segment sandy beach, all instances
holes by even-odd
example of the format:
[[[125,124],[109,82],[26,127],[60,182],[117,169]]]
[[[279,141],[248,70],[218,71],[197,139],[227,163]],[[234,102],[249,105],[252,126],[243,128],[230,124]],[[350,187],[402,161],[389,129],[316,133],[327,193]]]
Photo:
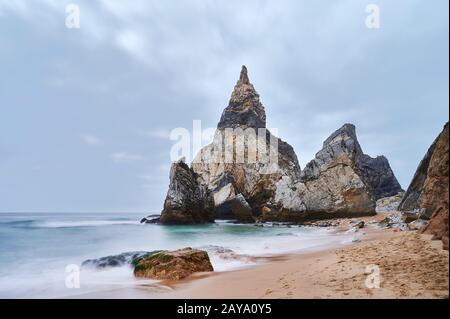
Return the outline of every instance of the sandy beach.
[[[448,298],[449,271],[448,251],[442,250],[440,241],[431,241],[429,236],[420,235],[415,232],[396,232],[388,230],[371,234],[367,241],[353,244],[347,247],[279,257],[259,267],[216,274],[176,284],[170,292],[158,294],[160,298],[326,298]],[[366,288],[366,283],[369,273],[366,273],[367,266],[378,265],[380,275],[380,288]]]
[[[140,298],[157,299],[161,298],[188,299],[272,299],[284,298],[291,299],[331,298],[335,299],[344,298],[449,298],[449,252],[442,249],[442,241],[431,240],[431,236],[418,234],[417,231],[401,231],[394,229],[381,229],[374,225],[386,216],[379,214],[373,217],[362,218],[367,226],[358,232],[360,241],[344,244],[337,243],[333,247],[302,251],[265,258],[263,263],[249,268],[231,271],[193,274],[188,279],[176,282],[164,281],[157,284],[128,287],[117,287],[106,292],[85,295],[81,298]],[[347,231],[355,219],[340,220],[340,224],[335,227],[337,232]],[[375,283],[374,278],[379,278],[379,287]],[[379,277],[374,277],[378,271]]]

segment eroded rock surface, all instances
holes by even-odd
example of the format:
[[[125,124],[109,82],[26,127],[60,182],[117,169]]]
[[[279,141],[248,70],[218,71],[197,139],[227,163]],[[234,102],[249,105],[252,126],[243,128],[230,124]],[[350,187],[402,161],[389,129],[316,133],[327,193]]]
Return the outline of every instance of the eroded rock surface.
[[[134,271],[134,275],[137,277],[141,277],[160,280],[179,280],[185,278],[190,275],[197,272],[209,272],[214,270],[206,251],[194,249],[189,247],[173,251],[163,251],[146,255],[133,259]]]
[[[412,180],[398,208],[401,211],[410,211],[421,208],[420,201],[420,197],[422,193],[424,186],[426,180],[428,176],[428,171],[430,166],[430,162],[436,148],[437,143],[443,134],[445,134],[446,129],[448,133],[448,122],[443,131],[434,141],[429,148],[427,152],[419,164]],[[432,211],[429,210],[427,215],[431,218]]]
[[[214,201],[211,193],[202,183],[200,179],[184,161],[183,159],[173,163],[171,168],[169,189],[164,203],[164,207],[159,221],[164,224],[194,224],[214,222]]]
[[[241,222],[251,222],[256,219],[260,221],[276,221],[301,222],[307,219],[311,219],[361,216],[375,213],[375,203],[377,199],[396,194],[402,190],[384,156],[373,158],[363,153],[356,136],[355,127],[351,124],[346,124],[334,133],[324,142],[323,147],[312,161],[301,171],[295,152],[291,146],[274,135],[266,127],[266,114],[258,94],[248,78],[247,68],[243,65],[240,76],[235,86],[228,105],[223,112],[215,133],[212,143],[201,149],[194,159],[191,170],[186,164],[173,164],[171,176],[171,184],[160,220],[165,223],[195,223],[209,221],[215,219],[235,219]],[[210,193],[214,203],[214,215],[210,214]]]
[[[214,195],[217,218],[244,220],[241,218],[246,215],[244,221],[249,221],[248,214],[235,214],[234,211],[248,211],[247,204],[255,216],[260,215],[263,207],[268,205],[273,207],[277,189],[277,183],[284,177],[297,181],[301,172],[295,152],[289,144],[274,136],[266,127],[266,119],[265,110],[256,91],[248,79],[247,70],[243,65],[240,77],[231,96],[228,106],[224,110],[217,128],[213,142],[201,150],[194,160],[192,167],[195,173],[199,175]],[[231,144],[230,160],[227,160],[226,150]],[[261,153],[255,146],[259,143],[265,147]],[[244,202],[248,203],[239,209],[235,208],[238,204]],[[269,157],[276,155],[276,165],[272,165],[274,161]],[[236,146],[239,141],[243,141],[241,150]],[[235,197],[239,195],[240,199],[236,201]],[[274,144],[278,153],[274,149]]]
[[[449,124],[447,122],[443,130],[436,140],[433,144],[426,177],[418,201],[418,205],[425,210],[425,214],[431,215],[431,219],[428,225],[421,232],[433,235],[434,239],[442,239],[444,248],[448,250],[448,244],[449,232],[448,227],[449,205]]]
[[[355,126],[351,124],[346,124],[326,139],[321,150],[316,155],[315,159],[308,163],[301,174],[301,182],[305,185],[299,189],[308,212],[318,216],[330,214],[337,216],[354,216],[371,214],[375,213],[376,200],[382,197],[395,195],[402,190],[389,165],[387,159],[383,156],[372,158],[364,153],[357,139]]]
[[[397,194],[396,195],[382,198],[377,200],[376,203],[376,211],[377,213],[386,212],[397,211],[397,209],[404,196],[405,192],[401,192]]]

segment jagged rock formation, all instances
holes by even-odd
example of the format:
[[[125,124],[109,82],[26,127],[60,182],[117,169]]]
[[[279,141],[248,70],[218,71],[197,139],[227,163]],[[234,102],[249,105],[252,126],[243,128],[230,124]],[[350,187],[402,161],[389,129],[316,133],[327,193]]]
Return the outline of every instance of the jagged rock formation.
[[[214,222],[214,207],[212,195],[206,187],[200,183],[199,178],[182,159],[173,163],[171,168],[169,189],[164,204],[164,208],[161,214],[160,221],[164,224],[189,224]]]
[[[292,147],[288,144],[270,133],[266,126],[266,119],[265,110],[259,99],[258,94],[249,80],[246,67],[242,66],[240,77],[235,87],[228,105],[225,109],[218,124],[213,142],[201,150],[194,160],[192,166],[193,170],[200,176],[214,195],[217,219],[232,219],[236,218],[241,221],[251,221],[246,217],[242,220],[242,214],[249,206],[255,216],[259,215],[263,207],[270,204],[274,199],[277,189],[277,184],[283,177],[295,180],[299,178],[300,169],[296,155]],[[276,156],[277,164],[273,165],[270,156]],[[254,146],[259,145],[265,148],[262,152]],[[229,150],[231,160],[227,160],[226,150]],[[242,148],[236,146],[240,141]],[[238,197],[238,202],[234,199]]]
[[[376,200],[383,197],[392,196],[402,191],[400,186],[391,169],[387,160],[383,155],[373,158],[363,153],[362,149],[357,139],[355,126],[351,124],[345,124],[326,139],[321,150],[316,155],[315,159],[308,163],[301,174],[301,181],[305,186],[301,192],[308,212],[318,215],[334,214],[335,216],[364,215],[375,213]]]
[[[249,80],[246,66],[242,66],[240,77],[235,86],[228,105],[224,110],[217,126],[218,129],[233,128],[240,127],[245,128],[249,127],[256,128],[266,128],[266,116],[264,107],[260,102],[258,94]]]
[[[333,165],[333,163],[339,163],[344,158],[349,160],[353,169],[359,176],[368,189],[372,197],[376,200],[381,198],[393,196],[403,191],[392,171],[386,157],[380,156],[373,158],[368,155],[364,154],[357,138],[355,125],[351,124],[345,124],[331,135],[323,144],[322,150],[317,153],[315,159],[307,164],[302,174],[302,180],[308,181],[317,177],[323,169]]]
[[[194,159],[191,170],[186,164],[173,164],[171,176],[171,184],[161,219],[163,223],[184,223],[205,222],[214,218],[198,217],[210,214],[209,193],[213,196],[215,219],[236,219],[241,222],[252,222],[256,219],[300,222],[306,219],[332,218],[342,216],[353,216],[375,214],[375,201],[383,197],[395,195],[402,190],[393,173],[386,158],[382,156],[374,158],[364,154],[358,142],[354,126],[348,123],[335,132],[324,142],[322,150],[317,153],[315,159],[301,172],[295,152],[291,146],[272,134],[266,127],[266,114],[258,94],[248,78],[247,69],[244,65],[227,107],[223,111],[212,142],[201,150]],[[189,211],[203,212],[193,214]]]
[[[443,130],[435,140],[428,151],[418,168],[404,198],[399,207],[399,210],[406,211],[421,209],[424,216],[431,217],[430,223],[422,230],[423,233],[432,234],[435,239],[443,239],[444,248],[448,250],[448,242],[449,234],[448,227],[449,205],[449,124],[447,121]]]

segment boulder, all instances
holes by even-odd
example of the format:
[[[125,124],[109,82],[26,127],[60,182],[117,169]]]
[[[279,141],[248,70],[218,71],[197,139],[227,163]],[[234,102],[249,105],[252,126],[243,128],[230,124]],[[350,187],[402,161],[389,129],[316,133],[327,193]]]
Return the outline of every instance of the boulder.
[[[365,224],[365,223],[364,221],[360,221],[358,222],[353,226],[355,227],[359,229],[360,229],[364,228]]]
[[[419,219],[420,215],[416,212],[412,211],[414,212],[409,212],[403,213],[403,222],[407,223],[408,224],[418,219]]]
[[[394,211],[387,216],[382,220],[379,222],[379,226],[384,228],[384,227],[397,229],[404,230],[409,230],[408,226],[409,225],[404,222],[404,217],[402,213],[397,211]]]
[[[410,230],[420,230],[428,224],[428,221],[426,220],[421,219],[417,219],[413,221],[409,223],[408,222],[408,226]]]
[[[179,280],[185,278],[194,273],[199,272],[210,272],[214,270],[206,251],[194,249],[189,247],[178,250],[172,251],[161,251],[157,253],[149,254],[133,259],[134,271],[134,276],[139,277],[161,280]]]
[[[377,213],[386,212],[397,211],[397,209],[399,205],[402,200],[405,193],[401,192],[397,194],[396,195],[382,198],[377,200],[376,203],[376,211]]]
[[[160,217],[162,217],[158,214],[152,214],[154,215],[149,215],[145,217],[140,220],[140,223],[152,224],[156,224],[160,222]]]
[[[202,183],[197,174],[193,172],[191,168],[182,159],[173,163],[171,168],[169,189],[164,203],[164,207],[160,217],[161,224],[190,224],[209,223],[214,222],[214,201],[211,193]]]

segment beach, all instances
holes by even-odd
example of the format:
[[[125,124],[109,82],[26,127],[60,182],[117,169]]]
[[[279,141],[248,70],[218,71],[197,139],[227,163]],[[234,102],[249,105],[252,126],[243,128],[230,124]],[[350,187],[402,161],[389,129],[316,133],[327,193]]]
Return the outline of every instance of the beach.
[[[414,232],[402,233],[390,231],[384,231],[363,242],[336,249],[330,249],[314,252],[286,255],[259,267],[217,274],[176,285],[172,291],[161,293],[160,298],[302,298],[448,298],[449,271],[448,266],[448,251],[441,250],[439,241],[431,241],[429,236],[419,235]],[[366,283],[369,273],[365,272],[369,265],[378,265],[380,269],[380,288],[367,288]]]
[[[375,298],[380,299],[419,298],[449,298],[449,259],[448,251],[443,250],[441,241],[431,240],[431,236],[418,234],[417,231],[400,231],[396,229],[382,229],[372,226],[386,215],[380,214],[374,217],[361,218],[369,225],[364,229],[364,236],[358,236],[356,241],[349,243],[343,243],[304,250],[293,253],[275,255],[264,258],[265,262],[242,269],[209,273],[197,273],[182,281],[162,281],[157,284],[145,286],[116,288],[100,294],[83,295],[83,298],[142,298],[157,299],[161,298],[176,299],[336,299],[360,299]],[[345,233],[348,226],[354,224],[356,219],[342,220],[336,231]],[[372,279],[377,272],[379,276],[379,286]]]
[[[442,250],[442,241],[430,241],[430,236],[420,235],[415,231],[402,231],[398,229],[381,227],[380,222],[389,214],[381,213],[376,216],[322,221],[306,226],[269,223],[259,226],[221,222],[210,225],[172,227],[168,226],[139,224],[135,215],[120,219],[115,215],[94,215],[76,214],[68,216],[33,214],[18,216],[3,216],[0,229],[0,235],[3,239],[3,251],[0,261],[0,295],[9,298],[136,298],[145,299],[174,298],[190,299],[205,298],[448,298],[448,251]],[[182,248],[187,246],[207,250],[215,272],[197,273],[177,282],[149,280],[134,277],[132,267],[126,263],[116,267],[100,268],[83,266],[83,261],[89,258],[98,258],[133,251]],[[69,264],[79,265],[81,288],[69,289],[64,285],[68,275],[65,268]],[[371,275],[375,274],[377,266],[379,274],[379,287],[368,288],[366,284]],[[363,221],[365,225],[359,230],[354,226]],[[10,266],[14,259],[15,267]]]

